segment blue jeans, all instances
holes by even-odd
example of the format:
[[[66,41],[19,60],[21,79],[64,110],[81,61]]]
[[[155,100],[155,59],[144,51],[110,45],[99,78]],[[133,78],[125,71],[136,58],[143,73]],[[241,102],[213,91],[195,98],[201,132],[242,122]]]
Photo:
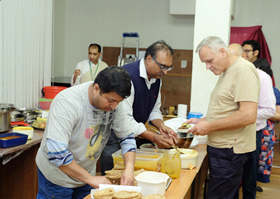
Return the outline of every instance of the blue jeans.
[[[60,186],[53,183],[46,179],[39,169],[38,170],[38,175],[39,191],[37,195],[37,199],[51,199],[49,198],[58,199],[81,199],[85,197],[90,193],[91,189],[95,189],[88,185],[89,184],[80,187],[74,188],[69,188]]]

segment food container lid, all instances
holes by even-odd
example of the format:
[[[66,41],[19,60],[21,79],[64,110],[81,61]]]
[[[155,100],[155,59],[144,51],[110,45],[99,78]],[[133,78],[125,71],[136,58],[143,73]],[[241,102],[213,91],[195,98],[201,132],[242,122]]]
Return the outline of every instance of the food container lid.
[[[187,118],[187,119],[194,118],[200,118],[204,115],[202,113],[196,112],[189,112]]]
[[[0,103],[0,112],[10,112],[15,110],[15,108],[13,104],[4,103]]]
[[[136,180],[142,182],[153,184],[155,184],[162,183],[162,182],[166,183],[166,182],[169,177],[168,175],[163,173],[150,171],[147,171],[143,172],[139,174],[135,177]]]

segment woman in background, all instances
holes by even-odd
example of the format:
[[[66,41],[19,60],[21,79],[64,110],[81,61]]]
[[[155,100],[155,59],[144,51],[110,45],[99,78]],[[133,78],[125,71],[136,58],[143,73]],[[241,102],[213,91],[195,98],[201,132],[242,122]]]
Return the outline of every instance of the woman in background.
[[[257,180],[260,182],[265,183],[269,183],[270,181],[271,168],[272,166],[274,151],[274,144],[276,140],[275,133],[275,122],[276,122],[280,121],[280,92],[277,88],[273,87],[274,92],[276,99],[276,112],[275,116],[267,120],[267,125],[263,131],[261,153],[259,159],[259,164]],[[267,73],[271,77],[273,76],[273,72],[268,61],[267,60],[263,58],[258,58],[254,63],[255,67],[260,69]]]

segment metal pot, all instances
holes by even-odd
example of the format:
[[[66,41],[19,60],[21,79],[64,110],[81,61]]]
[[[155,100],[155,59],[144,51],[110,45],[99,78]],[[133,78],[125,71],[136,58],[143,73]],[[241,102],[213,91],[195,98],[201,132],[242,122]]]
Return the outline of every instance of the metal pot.
[[[25,120],[25,116],[22,114],[14,114],[16,115],[11,114],[11,122],[17,122]]]
[[[11,119],[10,113],[15,110],[15,108],[13,104],[4,103],[0,103],[0,132],[5,132],[9,130],[10,129],[10,125]]]

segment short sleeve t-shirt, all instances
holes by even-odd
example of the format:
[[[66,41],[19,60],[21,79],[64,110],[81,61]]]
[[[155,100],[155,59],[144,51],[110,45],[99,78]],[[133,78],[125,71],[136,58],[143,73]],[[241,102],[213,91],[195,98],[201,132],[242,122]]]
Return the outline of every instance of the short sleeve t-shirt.
[[[217,83],[213,91],[212,92],[208,109],[206,120],[211,121],[221,119],[226,117],[230,115],[239,110],[239,102],[243,101],[247,101],[254,102],[258,103],[259,94],[260,90],[260,83],[259,76],[253,64],[240,57],[239,57],[232,66],[229,67],[229,69],[221,74]],[[244,153],[254,151],[256,148],[256,122],[243,128],[232,130],[228,130],[212,132],[208,135],[208,145],[217,148],[233,148],[234,153]]]

